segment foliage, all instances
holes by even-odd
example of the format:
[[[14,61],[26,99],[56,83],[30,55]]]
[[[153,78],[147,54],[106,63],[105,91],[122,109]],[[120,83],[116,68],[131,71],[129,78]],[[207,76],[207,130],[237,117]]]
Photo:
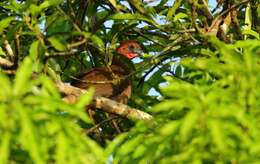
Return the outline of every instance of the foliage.
[[[150,126],[146,124],[140,124],[132,130],[129,134],[124,136],[120,143],[116,148],[115,155],[115,161],[118,163],[130,163],[134,161],[137,163],[187,163],[196,162],[200,163],[209,162],[218,162],[251,163],[259,160],[259,122],[259,115],[260,104],[259,102],[260,94],[258,85],[260,81],[259,71],[260,67],[259,62],[260,42],[256,40],[240,41],[232,45],[227,45],[212,38],[212,43],[216,49],[210,57],[206,56],[195,59],[186,59],[183,63],[186,67],[192,70],[184,75],[181,80],[175,77],[165,77],[170,85],[162,87],[163,99],[159,104],[154,106],[151,110],[157,117],[157,125]],[[183,79],[188,80],[183,83]]]
[[[162,0],[158,1],[120,0],[70,0],[66,1],[56,0],[5,0],[0,2],[0,63],[1,67],[0,82],[0,137],[0,159],[2,163],[102,163],[106,162],[121,163],[213,163],[217,162],[238,163],[250,163],[259,161],[259,147],[258,116],[260,108],[259,93],[260,41],[260,3],[256,0],[222,0],[215,6],[207,0]],[[155,122],[134,122],[124,119],[119,120],[124,133],[119,135],[109,124],[106,114],[98,112],[95,122],[104,123],[101,127],[103,136],[107,142],[100,147],[95,137],[91,139],[83,132],[93,124],[84,111],[84,106],[90,103],[92,91],[82,96],[76,104],[66,104],[55,86],[55,82],[60,79],[70,83],[75,76],[91,68],[109,64],[119,41],[136,40],[142,43],[146,52],[139,62],[135,62],[135,78],[133,82],[133,95],[128,105],[153,114]]]
[[[1,136],[1,153],[0,158],[2,163],[7,163],[7,161],[12,161],[21,163],[33,161],[36,163],[46,163],[55,161],[58,163],[65,163],[70,162],[81,163],[103,161],[98,156],[103,153],[98,145],[82,134],[82,130],[75,124],[75,120],[80,119],[86,122],[90,122],[84,111],[84,105],[89,102],[91,96],[91,92],[83,96],[76,105],[69,105],[61,100],[60,95],[50,79],[44,75],[39,76],[37,79],[31,79],[30,76],[33,70],[33,64],[30,58],[26,58],[18,70],[16,75],[12,81],[4,75],[0,76],[0,82],[2,91],[0,97],[1,104],[0,109],[1,124],[0,128]]]

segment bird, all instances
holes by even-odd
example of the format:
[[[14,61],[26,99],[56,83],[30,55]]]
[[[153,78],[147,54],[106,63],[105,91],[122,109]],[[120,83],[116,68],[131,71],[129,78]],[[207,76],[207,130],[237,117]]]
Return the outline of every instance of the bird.
[[[72,83],[73,86],[83,89],[87,89],[94,86],[95,90],[94,97],[99,96],[106,97],[121,103],[127,103],[127,101],[131,96],[131,92],[132,88],[131,81],[133,70],[128,64],[123,61],[123,59],[131,60],[139,56],[143,50],[141,44],[136,41],[129,41],[121,42],[119,47],[118,47],[115,52],[124,57],[122,59],[118,56],[113,56],[112,63],[110,66],[106,66],[102,67],[94,68],[79,75]]]
[[[99,96],[106,97],[118,102],[126,104],[131,96],[132,88],[132,83],[131,83],[134,71],[134,69],[129,64],[131,60],[141,55],[143,51],[143,46],[139,42],[132,40],[121,42],[119,46],[115,51],[117,55],[113,55],[112,61],[111,65],[91,69],[81,74],[75,78],[79,80],[74,80],[71,84],[76,87],[83,89],[87,89],[91,87],[95,87],[94,97]],[[93,110],[88,106],[87,111],[89,115],[93,120]],[[117,132],[120,133],[120,131],[114,121],[112,121]]]

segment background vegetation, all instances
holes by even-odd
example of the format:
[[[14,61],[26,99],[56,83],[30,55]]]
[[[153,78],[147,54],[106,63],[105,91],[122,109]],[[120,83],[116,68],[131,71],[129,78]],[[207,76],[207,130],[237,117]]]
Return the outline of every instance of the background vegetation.
[[[0,63],[1,67],[0,80],[0,163],[190,163],[252,163],[260,161],[260,89],[259,85],[260,81],[260,5],[258,0],[218,0],[216,6],[206,0],[165,0],[151,1],[129,0],[125,1],[107,0],[44,0],[5,0],[0,2]],[[65,103],[55,85],[56,80],[60,79],[65,82],[70,82],[74,76],[85,70],[102,65],[104,60],[108,59],[122,40],[136,40],[143,44],[146,52],[140,60],[135,62],[135,75],[133,95],[128,105],[150,113],[155,118],[152,122],[121,120],[124,133],[118,135],[113,128],[106,126],[107,122],[101,125],[107,142],[101,143],[95,137],[91,139],[85,131],[94,125],[84,111],[85,105],[90,103],[93,91],[86,92],[75,104]],[[106,121],[105,113],[99,113],[98,122]]]

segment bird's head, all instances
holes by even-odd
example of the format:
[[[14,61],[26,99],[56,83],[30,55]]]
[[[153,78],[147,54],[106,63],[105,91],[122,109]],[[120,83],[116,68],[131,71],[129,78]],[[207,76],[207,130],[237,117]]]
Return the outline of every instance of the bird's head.
[[[143,49],[141,45],[136,41],[128,41],[124,42],[121,42],[119,47],[116,50],[116,52],[128,58],[128,59],[132,59],[136,57],[140,56],[143,51]]]

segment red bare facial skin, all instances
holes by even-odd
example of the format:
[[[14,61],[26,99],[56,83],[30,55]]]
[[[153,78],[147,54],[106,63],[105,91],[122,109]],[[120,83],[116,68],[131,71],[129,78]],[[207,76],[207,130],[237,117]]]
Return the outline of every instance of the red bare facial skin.
[[[116,52],[126,57],[131,60],[132,59],[139,56],[141,54],[137,53],[143,50],[141,46],[138,42],[134,41],[127,41],[125,42],[121,42],[119,47],[116,50]]]

